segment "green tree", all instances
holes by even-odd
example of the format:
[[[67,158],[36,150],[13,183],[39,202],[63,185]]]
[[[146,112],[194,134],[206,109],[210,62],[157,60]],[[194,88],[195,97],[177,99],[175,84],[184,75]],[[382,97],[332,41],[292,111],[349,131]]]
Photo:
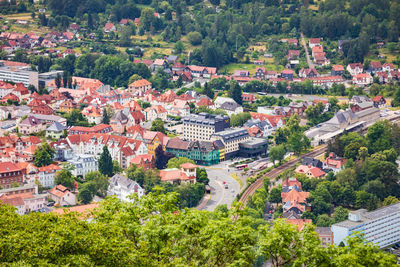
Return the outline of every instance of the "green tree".
[[[96,172],[91,172],[85,175],[85,181],[89,182],[93,184],[95,189],[93,193],[93,195],[97,195],[101,197],[105,197],[106,195],[109,184],[109,178],[105,175],[102,174],[98,171],[94,171]]]
[[[164,127],[164,122],[160,119],[158,118],[152,121],[152,126],[150,127],[150,131],[155,131],[160,132],[166,134],[166,131]]]
[[[55,184],[58,185],[60,184],[72,190],[74,189],[75,181],[73,176],[71,172],[65,168],[55,173]]]
[[[201,44],[202,38],[203,38],[201,34],[201,33],[194,31],[195,32],[190,32],[187,34],[187,38],[189,42],[193,45],[197,45]]]
[[[243,126],[250,118],[251,120],[251,114],[248,112],[244,112],[242,113],[236,114],[232,114],[230,123],[232,127],[236,127]]]
[[[103,151],[100,156],[98,163],[99,168],[99,172],[110,177],[113,175],[113,163],[112,158],[106,145],[103,147]]]
[[[123,26],[120,32],[120,37],[119,42],[120,46],[125,47],[129,47],[131,44],[131,39],[132,31],[130,27],[128,26]]]
[[[208,175],[206,171],[206,169],[202,168],[196,168],[196,181],[200,183],[204,183],[202,184],[207,185],[209,184],[209,180]]]
[[[340,206],[336,208],[333,214],[333,223],[336,223],[347,220],[348,218],[348,210]]]
[[[242,90],[239,84],[235,81],[231,81],[230,86],[228,93],[229,97],[230,97],[234,100],[240,105],[242,104]]]
[[[331,224],[331,218],[326,214],[322,214],[318,216],[316,221],[316,225],[320,227],[329,227]]]
[[[107,111],[105,107],[103,110],[102,119],[102,123],[107,124],[111,123],[110,122],[110,119]]]
[[[78,198],[78,200],[84,204],[89,204],[92,200],[94,196],[93,192],[95,189],[95,185],[91,182],[83,184],[79,189]]]
[[[283,160],[286,153],[286,151],[284,145],[276,145],[278,146],[271,147],[269,151],[269,156],[271,163],[272,161],[275,166],[275,161],[279,161],[279,163]]]
[[[180,54],[185,50],[185,47],[182,41],[179,41],[175,43],[174,48],[175,53]]]
[[[399,201],[400,203],[400,200],[393,196],[390,196],[386,197],[382,203],[383,206],[386,206],[398,203]]]
[[[282,201],[281,195],[282,191],[281,187],[275,187],[271,189],[268,199],[269,202],[274,203],[281,203]]]
[[[214,92],[212,88],[211,88],[207,82],[204,85],[204,87],[202,93],[203,94],[210,98],[211,99],[215,98],[214,97]]]
[[[112,162],[113,164],[113,174],[118,174],[123,172],[123,170],[118,161],[114,161]]]
[[[48,143],[43,143],[35,150],[34,155],[34,164],[36,167],[40,167],[47,166],[53,163],[54,154],[55,152],[53,148],[52,149]]]
[[[167,164],[167,168],[176,168],[180,169],[182,164],[186,163],[190,163],[194,164],[194,161],[185,157],[176,157],[169,159],[169,160]]]

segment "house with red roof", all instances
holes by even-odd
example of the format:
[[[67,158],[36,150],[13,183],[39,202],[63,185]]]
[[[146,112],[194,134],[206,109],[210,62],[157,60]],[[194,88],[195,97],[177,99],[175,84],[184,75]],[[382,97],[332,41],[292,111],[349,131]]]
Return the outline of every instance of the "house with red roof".
[[[110,133],[112,132],[112,128],[110,125],[104,124],[100,124],[90,127],[78,126],[74,126],[69,129],[68,134],[72,135],[79,134],[83,134],[102,133]]]
[[[69,189],[62,185],[58,185],[47,192],[49,193],[49,197],[55,201],[55,205],[60,206],[72,206],[76,205],[76,195],[69,190]]]
[[[31,113],[35,114],[39,114],[50,115],[54,114],[54,110],[47,105],[42,102],[38,105],[33,105],[31,109]]]
[[[382,71],[389,72],[394,71],[395,69],[393,64],[391,63],[384,63],[382,66]]]
[[[320,75],[316,69],[314,68],[310,69],[308,68],[306,69],[301,69],[299,72],[299,77],[304,78],[308,78],[320,76]]]
[[[286,80],[292,81],[294,76],[294,71],[289,69],[285,69],[287,70],[282,70],[281,73],[281,77],[285,79]]]
[[[354,85],[361,86],[367,86],[373,83],[373,77],[368,73],[362,73],[354,75],[352,80]]]
[[[366,71],[366,72],[371,73],[373,74],[377,72],[382,71],[382,66],[381,62],[377,61],[371,61],[369,65],[369,67]]]
[[[372,98],[372,100],[374,104],[374,106],[378,108],[383,107],[386,105],[386,101],[384,97],[382,95],[378,95]]]
[[[334,76],[343,76],[344,74],[344,67],[341,65],[333,65],[331,71],[331,75]]]
[[[166,109],[163,106],[159,105],[154,105],[156,106],[151,106],[145,109],[144,112],[145,117],[147,121],[152,121],[158,118],[164,121],[166,121],[168,113]]]
[[[307,210],[310,210],[310,207],[308,203],[309,193],[310,192],[306,192],[295,190],[297,189],[293,189],[287,192],[282,192],[281,195],[283,206],[283,211],[284,213],[293,211],[297,214],[301,214]]]
[[[17,184],[22,185],[23,181],[23,172],[21,168],[18,165],[11,162],[0,162],[0,186],[3,188],[9,188],[13,187],[13,184]]]
[[[128,85],[128,91],[136,96],[143,96],[145,92],[151,89],[152,87],[152,83],[145,79],[142,79],[135,81]]]
[[[109,23],[109,22],[105,24],[104,28],[104,32],[107,33],[112,32],[110,31],[115,31],[116,29],[115,25],[113,23]]]
[[[211,76],[217,74],[217,72],[216,68],[212,67],[207,67],[192,65],[188,66],[186,66],[185,71],[189,71],[193,77],[198,77],[211,78]]]
[[[55,164],[49,164],[51,165],[40,167],[38,169],[38,179],[42,186],[46,187],[47,188],[53,187],[54,185],[55,176],[56,172],[62,169],[62,167]]]
[[[292,225],[295,226],[298,231],[302,231],[306,225],[312,225],[312,220],[310,219],[286,219],[286,221],[287,223]]]
[[[319,38],[310,38],[309,41],[309,47],[312,48],[316,46],[320,46],[321,44],[321,39]]]
[[[335,173],[336,173],[343,169],[346,162],[346,159],[342,157],[339,157],[334,153],[332,151],[323,163],[323,168],[326,169],[330,169]]]
[[[242,99],[244,102],[248,102],[252,103],[256,101],[258,99],[252,94],[246,93],[242,93]]]
[[[348,65],[346,69],[352,76],[356,76],[355,75],[363,73],[363,65],[360,63],[352,63]]]
[[[168,169],[160,170],[160,173],[161,181],[170,183],[175,184],[187,183],[192,184],[196,183],[196,169],[198,166],[194,164],[190,163],[185,163],[181,165],[181,169]]]
[[[149,154],[145,154],[143,155],[138,155],[134,157],[130,160],[130,163],[135,165],[140,168],[144,168],[142,169],[147,170],[154,168],[155,164],[155,158],[153,155]]]
[[[197,104],[197,107],[203,106],[210,107],[210,108],[214,106],[213,101],[212,103],[211,99],[206,96],[204,96],[197,102],[196,106]]]
[[[295,173],[304,174],[308,177],[311,178],[323,178],[326,174],[322,169],[309,165],[300,165],[295,169]]]

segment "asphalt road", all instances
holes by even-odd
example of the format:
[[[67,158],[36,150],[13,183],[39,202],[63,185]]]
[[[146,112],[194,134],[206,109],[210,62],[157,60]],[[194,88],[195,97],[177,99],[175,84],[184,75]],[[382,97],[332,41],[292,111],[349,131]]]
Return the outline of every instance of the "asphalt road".
[[[314,65],[310,58],[308,51],[308,48],[306,43],[304,37],[303,33],[301,33],[301,40],[303,47],[304,47],[307,61],[308,64],[310,69],[314,68]]]
[[[211,188],[211,199],[207,203],[203,210],[207,210],[212,211],[219,205],[224,204],[229,208],[234,200],[240,189],[239,185],[231,176],[232,170],[228,170],[227,165],[231,163],[230,161],[215,165],[211,167],[206,167],[207,174],[210,181],[209,184]],[[225,183],[229,187],[225,189]]]

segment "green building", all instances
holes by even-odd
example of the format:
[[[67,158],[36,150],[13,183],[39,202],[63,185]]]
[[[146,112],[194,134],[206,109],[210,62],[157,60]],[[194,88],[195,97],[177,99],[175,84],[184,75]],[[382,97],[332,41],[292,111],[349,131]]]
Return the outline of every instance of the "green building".
[[[169,140],[166,146],[166,151],[171,153],[178,157],[185,157],[195,161],[198,164],[209,166],[214,164],[218,164],[220,161],[220,156],[221,144],[215,142],[199,141],[184,141],[178,138],[174,138]]]

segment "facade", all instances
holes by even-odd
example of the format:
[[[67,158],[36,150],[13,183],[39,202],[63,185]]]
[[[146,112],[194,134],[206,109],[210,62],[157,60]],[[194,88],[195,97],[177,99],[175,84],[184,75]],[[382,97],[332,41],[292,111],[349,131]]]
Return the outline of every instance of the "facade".
[[[110,125],[104,124],[101,124],[91,127],[75,126],[71,128],[70,128],[68,133],[72,135],[77,134],[83,134],[102,133],[108,133],[112,132],[112,128]]]
[[[225,159],[227,159],[231,158],[237,154],[239,152],[240,148],[239,144],[244,143],[250,140],[250,138],[249,134],[247,130],[242,128],[236,129],[231,128],[229,129],[215,133],[211,136],[211,141],[221,140],[225,147]]]
[[[133,200],[128,197],[134,194],[135,192],[140,199],[144,194],[145,192],[143,188],[136,182],[121,175],[117,174],[110,178],[109,185],[107,193],[107,196],[115,195],[116,197],[122,201],[129,202],[133,202]]]
[[[0,162],[0,186],[3,188],[11,188],[14,183],[16,183],[20,185],[22,185],[23,181],[23,174],[22,169],[15,164],[10,162]]]
[[[315,230],[317,233],[321,241],[321,243],[323,247],[327,247],[333,244],[333,233],[330,228],[331,227],[316,227]]]
[[[203,141],[184,141],[178,138],[174,138],[169,140],[166,146],[166,151],[171,153],[178,157],[185,157],[195,161],[198,164],[209,166],[209,165],[218,164],[221,160],[221,149],[224,149],[223,145],[218,146],[217,142]]]
[[[31,84],[38,88],[39,83],[39,79],[38,72],[32,71],[23,70],[13,67],[0,67],[0,80],[7,81],[11,81],[17,83],[22,83],[27,87]]]
[[[213,115],[205,113],[201,113],[197,115],[189,115],[183,119],[183,139],[192,141],[196,140],[203,141],[209,141],[212,134],[219,132],[224,130],[230,126],[230,119],[228,116],[218,115]]]
[[[19,123],[19,132],[24,135],[28,135],[32,133],[36,133],[41,131],[45,129],[45,125],[41,120],[36,118],[32,116],[30,116],[28,117]]]
[[[57,185],[49,191],[49,197],[54,200],[56,205],[61,206],[72,206],[76,205],[76,197],[74,193],[73,193],[67,188],[62,185]]]
[[[59,170],[60,170],[63,168],[54,164],[52,164],[47,166],[41,167],[38,168],[38,173],[39,181],[43,187],[50,188],[54,186],[55,173]]]
[[[333,234],[335,244],[338,245],[342,242],[346,243],[346,238],[356,232],[362,233],[367,242],[371,242],[382,248],[384,248],[400,242],[400,202],[392,205],[383,207],[374,211],[368,212],[364,209],[357,210],[349,213],[348,220],[334,224],[331,227]]]
[[[253,157],[261,155],[265,155],[267,154],[268,146],[268,139],[259,138],[253,137],[252,137],[247,141],[239,144],[239,150],[240,148],[239,154],[244,157]]]
[[[73,158],[67,161],[67,162],[73,166],[74,166],[74,168],[71,172],[74,176],[78,176],[85,177],[87,173],[97,171],[98,169],[98,161],[91,155],[80,154]]]
[[[63,136],[64,130],[65,130],[68,128],[58,122],[54,122],[53,124],[46,129],[46,137],[52,138],[55,139],[59,139]]]

